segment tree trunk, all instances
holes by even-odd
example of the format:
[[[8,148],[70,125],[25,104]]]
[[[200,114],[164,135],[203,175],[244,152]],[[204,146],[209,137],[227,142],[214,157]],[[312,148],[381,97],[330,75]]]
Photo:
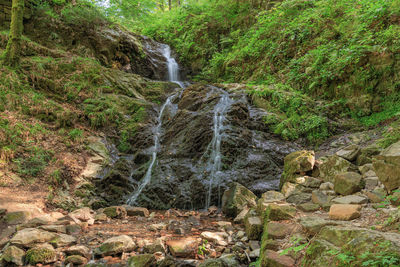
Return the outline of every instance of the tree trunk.
[[[172,0],[168,0],[169,6],[169,10],[171,10],[172,6]]]
[[[9,37],[6,49],[3,60],[4,65],[7,65],[13,67],[17,66],[19,62],[21,49],[21,40],[23,29],[23,22],[24,4],[24,0],[12,0],[12,5],[11,24]]]

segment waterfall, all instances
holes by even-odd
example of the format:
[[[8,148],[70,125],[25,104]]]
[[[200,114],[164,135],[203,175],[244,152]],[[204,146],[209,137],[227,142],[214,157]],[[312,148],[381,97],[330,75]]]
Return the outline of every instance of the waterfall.
[[[172,57],[171,56],[171,50],[169,46],[167,45],[166,44],[163,52],[163,56],[165,57],[167,61],[168,73],[168,80],[177,84],[182,88],[184,88],[184,84],[181,80],[180,82],[179,73],[179,66],[175,59]]]
[[[211,153],[210,157],[207,162],[207,170],[210,176],[209,181],[208,187],[208,191],[206,197],[206,204],[205,208],[208,209],[211,204],[212,189],[215,182],[218,186],[218,190],[219,194],[218,199],[220,199],[219,184],[219,178],[221,170],[221,142],[223,134],[224,127],[224,123],[226,119],[226,114],[233,102],[228,93],[221,90],[222,96],[217,104],[214,109],[213,124],[213,137],[207,149],[206,153],[210,151]]]
[[[160,141],[162,130],[162,122],[163,115],[167,107],[173,108],[172,100],[179,95],[180,97],[183,90],[179,90],[181,91],[176,92],[167,98],[167,99],[160,109],[157,120],[158,122],[154,130],[154,144],[151,150],[152,152],[151,161],[145,175],[142,179],[137,189],[132,193],[128,199],[127,204],[130,205],[134,205],[138,197],[146,186],[151,180],[152,170],[157,158],[157,153],[160,147]],[[184,90],[185,86],[183,82],[179,80],[179,66],[176,61],[171,55],[171,48],[166,44],[163,53],[167,63],[168,73],[168,80],[177,84]]]

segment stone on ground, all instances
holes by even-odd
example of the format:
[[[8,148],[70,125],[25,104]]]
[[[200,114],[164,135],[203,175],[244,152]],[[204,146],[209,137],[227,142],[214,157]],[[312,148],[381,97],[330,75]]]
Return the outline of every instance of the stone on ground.
[[[152,266],[156,263],[156,259],[154,255],[152,254],[140,254],[142,255],[137,255],[130,258],[127,265],[129,267],[143,267]]]
[[[54,233],[51,233],[43,230],[32,228],[25,228],[25,229],[18,231],[12,239],[10,240],[11,244],[18,246],[29,247],[33,246],[35,244],[48,242],[58,236]]]
[[[14,225],[21,224],[27,222],[30,215],[29,212],[25,211],[16,211],[14,212],[10,212],[6,214],[3,218],[3,220],[6,224],[10,225]]]
[[[360,205],[348,204],[333,204],[330,209],[329,214],[329,218],[335,220],[352,220],[360,217],[361,215],[360,213],[361,207]]]
[[[126,208],[127,216],[136,216],[145,217],[149,217],[149,213],[148,209],[140,207],[138,207],[124,206],[125,210]]]
[[[51,263],[56,261],[56,253],[54,249],[51,245],[47,244],[43,244],[42,246],[35,247],[30,249],[26,252],[25,261],[31,265],[35,265],[39,263],[46,264]]]
[[[76,223],[82,222],[86,222],[90,225],[92,225],[94,223],[94,219],[95,213],[94,211],[87,207],[85,207],[80,209],[79,209],[72,212],[67,216],[71,217]]]
[[[393,144],[386,149],[381,152],[380,155],[376,156],[373,160],[373,166],[376,173],[379,179],[383,184],[388,191],[391,191],[395,189],[400,188],[400,142],[398,142]]]
[[[104,208],[103,213],[107,215],[107,217],[114,219],[118,218],[119,219],[123,219],[127,216],[127,212],[125,208],[126,207],[120,206],[114,206],[110,207]]]
[[[245,219],[245,227],[246,233],[248,238],[254,240],[259,240],[263,231],[263,225],[261,220],[260,217],[256,216],[250,216]]]
[[[65,252],[68,255],[78,255],[82,256],[86,258],[90,258],[91,256],[91,251],[88,247],[81,245],[75,245],[66,249]]]
[[[80,255],[69,255],[71,256],[67,256],[67,258],[65,260],[65,264],[72,264],[72,266],[80,266],[84,265],[88,263],[88,259]]]
[[[347,196],[339,197],[332,200],[332,203],[337,204],[363,204],[368,203],[368,198],[363,196],[353,195],[349,195]]]
[[[342,173],[347,172],[355,168],[352,163],[336,155],[332,155],[327,157],[323,159],[321,164],[319,166],[319,177],[322,179],[326,182],[333,182],[336,175]]]
[[[269,222],[266,227],[267,229],[268,238],[275,239],[281,239],[285,237],[291,233],[294,229],[296,227],[292,224],[275,222]]]
[[[225,191],[222,198],[222,211],[228,216],[234,218],[246,207],[252,208],[256,206],[256,200],[257,198],[255,194],[246,188],[242,185],[238,183],[233,183],[228,190]]]
[[[284,171],[282,175],[280,183],[280,188],[286,182],[293,182],[296,177],[303,175],[307,172],[313,170],[315,163],[315,155],[314,151],[310,151],[302,150],[303,151],[298,151],[288,154],[284,159]]]
[[[336,155],[345,159],[349,161],[353,161],[356,160],[356,159],[359,154],[360,150],[359,146],[355,145],[350,145],[336,152]]]
[[[320,206],[318,204],[312,203],[303,203],[298,205],[297,204],[297,208],[301,210],[301,211],[308,212],[313,212],[319,210]]]
[[[206,232],[202,232],[200,236],[204,239],[208,241],[213,242],[217,244],[222,246],[226,246],[228,244],[223,240],[225,239],[224,236],[228,237],[226,236],[228,235],[224,232],[214,232],[204,231]]]
[[[25,251],[15,246],[8,246],[4,251],[2,257],[3,260],[9,263],[12,263],[16,265],[21,266],[23,265],[23,261],[25,256]]]
[[[300,224],[308,234],[314,235],[318,233],[322,228],[328,225],[337,225],[340,223],[339,222],[331,220],[327,220],[317,216],[305,216],[307,217],[302,217],[300,220]]]
[[[312,177],[307,176],[303,176],[301,177],[297,177],[294,182],[297,184],[301,185],[305,187],[315,188],[319,188],[322,182],[322,180]]]
[[[74,236],[72,236],[64,234],[56,234],[58,235],[49,242],[56,248],[69,246],[75,244],[76,244],[77,240]]]
[[[355,193],[361,190],[361,187],[362,177],[360,174],[353,172],[345,172],[347,173],[342,173],[335,176],[334,185],[334,189],[336,193],[343,195],[350,195]]]
[[[133,251],[136,247],[136,245],[132,239],[132,238],[126,235],[119,235],[121,236],[116,236],[108,239],[102,243],[102,245],[98,248],[97,248],[95,253],[98,255],[106,256],[115,255],[124,252],[129,252]]]
[[[270,250],[266,250],[263,254],[262,258],[261,259],[261,266],[282,267],[294,267],[295,265],[295,261],[291,258],[289,256],[281,255],[278,253],[274,251]]]
[[[174,257],[182,257],[184,258],[192,256],[197,252],[199,241],[197,238],[192,237],[188,237],[186,238],[171,240],[167,241],[166,244],[168,246],[169,250]]]
[[[291,219],[295,217],[296,215],[296,208],[295,208],[288,204],[269,204],[266,210],[269,219],[274,221]]]

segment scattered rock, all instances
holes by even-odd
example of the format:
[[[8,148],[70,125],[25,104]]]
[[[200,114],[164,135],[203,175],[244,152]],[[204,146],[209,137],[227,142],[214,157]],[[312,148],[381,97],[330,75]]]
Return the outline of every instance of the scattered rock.
[[[326,182],[334,182],[334,177],[338,174],[346,172],[356,168],[350,162],[336,155],[333,155],[322,159],[322,163],[319,166],[319,177],[325,181]]]
[[[300,222],[301,226],[310,234],[313,235],[317,234],[322,228],[328,225],[338,225],[338,222],[336,221],[331,220],[327,220],[317,216],[308,216],[300,218]]]
[[[228,216],[234,218],[246,207],[252,208],[256,206],[256,199],[257,199],[256,195],[242,185],[238,183],[233,183],[228,190],[225,191],[222,198],[222,211]]]
[[[319,210],[320,206],[318,204],[312,203],[303,203],[298,205],[297,204],[297,208],[301,210],[301,211],[308,212],[313,212]]]
[[[67,215],[71,218],[78,224],[81,222],[86,222],[90,225],[94,224],[94,211],[87,207],[83,207],[85,208],[78,209],[68,214],[70,215]]]
[[[246,207],[235,217],[234,222],[237,223],[244,223],[244,220],[248,213],[249,213],[250,209],[251,208]]]
[[[360,150],[359,146],[355,145],[350,145],[342,149],[337,152],[336,151],[336,155],[345,159],[349,161],[355,161],[358,156],[360,152]]]
[[[379,203],[383,201],[384,201],[385,195],[380,192],[376,190],[375,190],[371,192],[367,191],[363,193],[368,197],[368,198],[371,203]]]
[[[114,219],[114,218],[123,219],[127,216],[127,212],[125,208],[126,207],[120,206],[114,206],[110,207],[104,208],[103,213],[107,215],[107,217]]]
[[[81,233],[82,229],[82,227],[80,225],[76,224],[71,224],[66,226],[66,230],[67,234],[72,235],[76,235],[80,233]]]
[[[197,252],[197,249],[199,244],[199,240],[195,238],[191,237],[186,238],[167,241],[166,244],[168,246],[169,250],[174,257],[182,257],[184,258],[192,256]]]
[[[57,248],[62,247],[70,246],[71,245],[76,244],[77,240],[75,237],[65,234],[57,234],[50,242],[53,246]]]
[[[347,195],[349,196],[339,197],[332,200],[332,203],[337,204],[363,204],[368,203],[368,198],[366,197],[355,195]]]
[[[247,237],[250,239],[256,240],[260,240],[262,232],[263,232],[263,226],[262,222],[260,218],[256,216],[250,217],[250,216],[245,219],[245,226]]]
[[[306,252],[303,262],[304,266],[331,266],[332,262],[332,258],[331,251],[334,250],[340,253],[346,253],[352,255],[361,255],[367,252],[371,253],[372,250],[375,255],[399,255],[400,247],[400,234],[394,233],[384,233],[367,229],[349,226],[326,226],[313,238]],[[361,266],[361,262],[352,262],[357,266]],[[381,246],[375,244],[377,244],[388,244]]]
[[[15,225],[24,223],[28,221],[28,217],[30,216],[29,212],[23,211],[17,211],[13,212],[10,212],[6,214],[3,218],[3,220],[6,224],[11,225]]]
[[[291,205],[285,204],[279,204],[281,205],[275,204],[269,204],[266,211],[267,214],[269,219],[275,221],[290,219],[295,217],[296,213],[296,208],[292,207]]]
[[[333,190],[334,188],[334,184],[330,182],[325,182],[320,185],[320,190]]]
[[[15,265],[22,266],[25,255],[25,251],[15,246],[8,246],[4,251],[2,257],[3,260],[9,263],[14,263]]]
[[[302,150],[303,151],[298,151],[288,154],[284,159],[284,171],[282,175],[280,183],[280,187],[282,187],[284,183],[289,182],[294,182],[294,179],[298,176],[303,175],[307,172],[313,170],[315,162],[315,155],[314,151],[310,151]]]
[[[387,190],[391,191],[397,188],[400,188],[400,181],[399,177],[400,169],[400,142],[398,142],[393,144],[384,150],[377,156],[373,160],[373,166],[376,173],[379,179],[384,185]]]
[[[293,203],[297,205],[304,203],[310,202],[312,197],[311,193],[297,193],[289,196],[286,200],[289,203]]]
[[[107,215],[103,213],[99,213],[95,215],[95,221],[107,221]]]
[[[133,251],[136,247],[136,246],[132,238],[126,235],[119,235],[121,236],[116,236],[108,239],[102,243],[100,247],[96,249],[95,253],[98,255],[106,256],[115,255],[124,252],[129,252]]]
[[[368,177],[364,179],[365,183],[365,189],[370,191],[374,189],[378,186],[379,182],[379,178],[377,177]]]
[[[277,239],[281,239],[287,236],[288,235],[294,230],[295,226],[292,224],[283,223],[273,222],[269,222],[266,227],[267,229],[268,238]]]
[[[312,193],[312,198],[311,198],[313,203],[317,204],[322,207],[326,207],[331,205],[331,201],[334,197],[333,196],[329,196],[324,193],[323,192],[318,190],[314,190]]]
[[[360,212],[361,208],[361,206],[360,205],[346,204],[333,204],[330,209],[329,214],[330,219],[337,220],[350,220],[355,219],[361,216]]]
[[[294,182],[297,184],[301,185],[305,187],[315,188],[319,188],[322,182],[321,180],[313,177],[305,176],[301,176],[303,177],[297,177]]]
[[[48,242],[58,236],[54,233],[51,233],[43,230],[32,228],[25,228],[25,229],[18,231],[12,239],[10,240],[11,244],[18,246],[29,247],[33,246],[35,244]]]
[[[66,226],[62,225],[43,225],[38,228],[49,232],[63,233],[65,234],[67,233]]]
[[[71,255],[67,257],[65,261],[65,264],[72,264],[74,267],[75,265],[78,266],[85,265],[88,261],[88,259],[80,255]]]
[[[128,267],[145,267],[152,266],[156,263],[156,259],[154,255],[152,254],[140,254],[142,255],[137,255],[130,258],[128,262]],[[137,215],[133,215],[131,216],[135,216]]]
[[[35,265],[39,263],[46,264],[51,263],[56,261],[56,253],[52,246],[48,244],[45,244],[45,245],[29,249],[26,253],[26,257],[25,258],[26,262],[32,265]]]
[[[253,250],[249,253],[249,256],[252,260],[253,259],[259,258],[260,254],[260,248]]]
[[[261,257],[261,266],[288,267],[294,267],[295,265],[295,261],[291,258],[289,256],[281,255],[278,253],[274,251],[270,250],[266,250]]]
[[[335,176],[334,185],[334,189],[336,193],[343,195],[350,195],[357,192],[361,190],[361,184],[362,178],[360,174],[353,172],[347,172],[345,173],[339,174]]]
[[[202,232],[200,236],[202,237],[202,238],[215,243],[222,246],[226,246],[227,244],[228,243],[223,240],[225,239],[224,236],[227,237],[227,234],[224,232],[211,232],[205,231],[207,232]]]
[[[84,257],[90,259],[92,252],[91,254],[91,250],[87,247],[82,245],[74,245],[76,246],[72,246],[65,250],[65,253],[68,255],[79,255]]]
[[[149,217],[149,213],[148,209],[139,207],[124,206],[126,210],[128,216],[134,216]]]

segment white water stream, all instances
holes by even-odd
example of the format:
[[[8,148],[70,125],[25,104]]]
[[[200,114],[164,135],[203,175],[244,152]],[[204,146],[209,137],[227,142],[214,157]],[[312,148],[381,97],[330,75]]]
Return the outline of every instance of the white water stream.
[[[168,107],[172,110],[173,106],[172,100],[179,95],[180,97],[183,90],[179,90],[179,91],[168,97],[164,104],[161,106],[158,117],[157,119],[158,123],[154,129],[154,145],[151,149],[152,151],[152,155],[150,164],[143,179],[141,181],[138,187],[131,195],[128,199],[127,204],[130,205],[134,205],[138,197],[146,186],[151,180],[152,170],[157,158],[157,153],[160,147],[160,139],[162,132],[162,126],[163,122],[162,119],[165,111]],[[168,71],[168,80],[177,84],[183,89],[186,87],[183,82],[179,80],[179,66],[176,61],[171,55],[171,48],[166,44],[164,49],[163,54],[166,59]]]

